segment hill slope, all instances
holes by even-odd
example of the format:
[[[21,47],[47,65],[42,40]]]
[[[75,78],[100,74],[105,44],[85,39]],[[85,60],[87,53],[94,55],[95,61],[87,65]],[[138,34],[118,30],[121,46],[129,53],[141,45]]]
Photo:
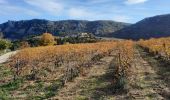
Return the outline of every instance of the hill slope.
[[[118,38],[133,39],[141,39],[139,38],[147,39],[153,37],[157,38],[158,37],[165,37],[170,36],[170,14],[166,14],[168,15],[160,15],[148,18],[146,18],[128,27],[126,27],[116,32],[114,32],[114,34],[111,35]]]
[[[6,38],[15,39],[19,39],[32,35],[37,35],[42,34],[42,33],[47,31],[57,36],[70,35],[75,34],[81,32],[86,32],[91,33],[97,36],[104,36],[108,34],[112,33],[125,27],[129,25],[130,24],[125,23],[110,21],[102,21],[104,20],[97,21],[93,21],[77,20],[73,20],[55,21],[51,21],[38,19],[34,19],[32,20],[14,21],[9,21],[0,25],[0,31],[4,33],[4,35]]]

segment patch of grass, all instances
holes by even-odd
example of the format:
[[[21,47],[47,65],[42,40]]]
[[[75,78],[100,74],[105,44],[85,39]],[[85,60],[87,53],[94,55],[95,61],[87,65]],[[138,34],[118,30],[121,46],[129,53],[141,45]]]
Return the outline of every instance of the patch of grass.
[[[60,88],[62,87],[62,85],[61,81],[56,81],[49,86],[45,88],[45,92],[46,90],[45,94],[45,98],[49,98],[55,96]]]
[[[11,96],[10,91],[11,91],[15,90],[19,88],[23,82],[20,78],[20,81],[19,79],[15,81],[12,81],[8,83],[1,85],[0,86],[0,100],[9,100],[10,96],[9,98],[10,94]]]
[[[9,95],[8,91],[5,90],[0,88],[0,100],[8,100],[10,98],[8,97]]]
[[[8,75],[12,75],[12,71],[7,67],[5,67],[5,66],[0,64],[0,79],[5,79],[3,78],[10,76]]]
[[[109,81],[105,79],[105,76],[96,76],[98,77],[93,77],[89,80],[86,80],[81,83],[79,84],[81,84],[80,87],[77,88],[81,88],[80,94],[79,92],[80,97],[78,97],[78,99],[76,97],[76,100],[83,100],[88,100],[89,97],[95,100],[103,100],[106,96],[106,95],[110,96],[108,95],[113,95],[113,92],[112,92],[114,88],[113,87]]]
[[[29,98],[28,96],[29,100],[41,100],[45,99],[41,96],[29,96]]]
[[[153,99],[156,97],[156,94],[152,93],[154,94],[148,94],[147,96],[148,98]]]
[[[57,92],[53,91],[48,91],[47,93],[46,91],[45,97],[46,99],[51,97],[55,96]]]
[[[0,86],[0,90],[1,89],[9,91],[15,90],[19,88],[23,82],[23,80],[21,79],[17,79],[19,80],[8,82],[10,83],[5,84]]]
[[[40,82],[37,84],[37,88],[41,89],[42,87],[43,89],[44,83],[42,82]]]
[[[87,97],[83,96],[78,96],[74,99],[77,100],[89,100]]]
[[[45,82],[39,81],[36,82],[35,85],[33,85],[27,86],[26,91],[28,91],[30,94],[30,92],[34,92],[37,94],[33,94],[29,95],[28,99],[29,98],[30,100],[30,98],[34,100],[39,100],[48,99],[56,95],[59,89],[62,88],[62,84],[61,81],[57,80],[51,83],[51,84],[47,86],[46,84],[45,86]]]
[[[20,87],[21,80],[13,81],[11,81],[7,83],[6,80],[10,78],[12,76],[12,72],[9,68],[4,66],[5,65],[0,64],[0,80],[4,81],[3,84],[0,84],[0,100],[8,100],[10,95],[10,93],[9,92],[16,89]]]

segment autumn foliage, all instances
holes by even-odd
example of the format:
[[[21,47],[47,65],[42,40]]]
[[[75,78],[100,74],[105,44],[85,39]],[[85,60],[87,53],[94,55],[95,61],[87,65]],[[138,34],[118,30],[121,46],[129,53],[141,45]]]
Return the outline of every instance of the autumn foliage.
[[[44,33],[42,36],[40,42],[41,40],[41,45],[43,46],[47,46],[56,44],[56,42],[53,35],[49,33]]]
[[[112,49],[115,48],[116,44],[116,42],[103,42],[99,43],[95,43],[89,44],[91,43],[81,44],[72,44],[56,46],[49,46],[41,47],[29,48],[23,49],[14,56],[11,58],[11,62],[9,64],[13,69],[16,74],[16,76],[31,75],[29,74],[33,75],[32,78],[34,79],[38,76],[44,77],[41,72],[40,70],[45,69],[47,69],[53,72],[57,67],[64,66],[65,73],[66,72],[67,72],[74,69],[75,72],[82,72],[82,66],[87,66],[93,60],[97,60],[103,56],[109,55]]]
[[[152,54],[159,56],[168,61],[170,60],[170,38],[169,37],[167,38],[162,38],[154,39],[154,38],[147,40],[140,40],[138,43],[139,45]]]
[[[12,57],[11,56],[11,61],[8,63],[9,65],[15,73],[14,80],[18,77],[29,76],[30,79],[39,79],[43,80],[44,79],[55,79],[60,78],[64,81],[62,82],[65,83],[70,80],[71,80],[75,77],[81,75],[86,75],[88,72],[88,70],[91,66],[91,64],[101,59],[102,57],[111,55],[115,55],[116,61],[115,59],[116,64],[114,73],[116,80],[123,76],[127,75],[128,72],[130,67],[131,62],[133,58],[133,43],[132,41],[128,41],[120,42],[111,41],[109,42],[88,43],[82,44],[69,44],[65,45],[51,46],[39,47],[22,49],[22,50]]]

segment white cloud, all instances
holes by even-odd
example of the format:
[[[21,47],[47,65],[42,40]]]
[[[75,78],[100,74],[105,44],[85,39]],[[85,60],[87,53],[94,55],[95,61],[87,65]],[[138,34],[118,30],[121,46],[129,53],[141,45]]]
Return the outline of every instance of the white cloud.
[[[120,22],[128,22],[131,18],[127,16],[121,15],[115,15],[117,16],[113,16],[113,20]]]
[[[54,15],[58,15],[58,13],[59,13],[64,9],[63,5],[55,0],[25,0],[26,3],[30,5],[34,6],[45,11],[49,12],[49,13]]]
[[[86,18],[91,16],[92,14],[84,9],[78,8],[71,8],[68,12],[69,16],[72,18]]]
[[[114,16],[111,14],[104,13],[95,11],[91,12],[93,11],[88,11],[90,10],[83,8],[85,9],[81,8],[71,8],[68,13],[69,17],[73,19],[81,19],[96,20],[112,20],[120,22],[130,22],[128,21],[132,19],[128,16],[124,15],[114,15]]]
[[[147,0],[128,0],[124,2],[126,3],[124,4],[130,5],[143,3],[149,1]]]
[[[21,15],[25,14],[28,15],[35,16],[39,15],[39,13],[35,11],[28,9],[24,7],[16,6],[12,4],[9,3],[11,2],[7,2],[7,0],[6,1],[2,0],[0,0],[0,4],[3,4],[1,5],[0,6],[1,11],[0,9],[0,15],[10,15],[14,16],[17,15]]]
[[[1,9],[0,14],[3,15],[13,15],[13,16],[17,15],[21,15],[26,14],[26,15],[37,16],[41,14],[37,12],[32,10],[26,9],[21,7],[11,6],[1,6],[0,9]]]

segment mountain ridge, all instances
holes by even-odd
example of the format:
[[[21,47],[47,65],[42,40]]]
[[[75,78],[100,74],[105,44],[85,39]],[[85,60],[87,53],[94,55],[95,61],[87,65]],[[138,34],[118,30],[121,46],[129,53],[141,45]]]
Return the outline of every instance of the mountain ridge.
[[[0,31],[4,33],[5,38],[14,39],[19,39],[32,35],[40,35],[46,31],[51,33],[54,35],[58,36],[62,36],[84,32],[91,33],[97,36],[104,36],[112,33],[125,27],[131,25],[128,23],[119,22],[108,20],[98,20],[94,21],[82,20],[65,20],[53,21],[42,19],[34,19],[30,20],[12,21],[10,21],[0,24]]]
[[[163,15],[159,15],[151,17],[146,18],[136,23],[122,29],[115,32],[112,33],[114,34],[109,34],[113,37],[119,38],[130,39],[136,40],[143,39],[155,38],[164,37],[170,36],[170,14],[165,14]]]

